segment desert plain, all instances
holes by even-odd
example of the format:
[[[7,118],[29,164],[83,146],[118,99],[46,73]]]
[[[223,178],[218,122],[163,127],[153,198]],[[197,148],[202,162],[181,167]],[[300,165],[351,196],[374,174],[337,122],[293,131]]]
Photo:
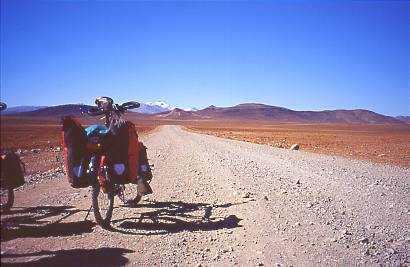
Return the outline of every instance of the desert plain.
[[[294,144],[298,144],[300,150],[310,152],[343,157],[410,168],[410,124],[314,124],[292,123],[254,122],[249,121],[199,120],[142,120],[129,117],[135,124],[139,135],[144,136],[155,130],[159,125],[180,125],[191,131],[229,139],[267,145],[279,148],[288,149]],[[1,147],[12,149],[19,152],[27,166],[27,170],[29,174],[54,168],[62,165],[62,155],[61,124],[58,118],[42,117],[3,117],[1,123]],[[97,119],[78,117],[79,121],[85,126],[102,122]]]

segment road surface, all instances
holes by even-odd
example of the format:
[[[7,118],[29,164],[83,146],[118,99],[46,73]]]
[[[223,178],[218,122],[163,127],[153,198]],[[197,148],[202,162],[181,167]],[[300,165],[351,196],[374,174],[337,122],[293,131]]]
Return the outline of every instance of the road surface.
[[[1,266],[234,266],[399,266],[410,265],[410,169],[297,151],[274,148],[268,146],[223,139],[189,132],[177,126],[163,126],[144,140],[151,162],[155,164],[153,184],[154,194],[148,196],[137,208],[124,207],[117,197],[112,223],[112,232],[95,225],[92,212],[85,221],[91,202],[90,189],[71,189],[63,175],[27,186],[16,193],[15,206],[9,214],[2,214]],[[129,186],[129,198],[133,197],[135,186]]]

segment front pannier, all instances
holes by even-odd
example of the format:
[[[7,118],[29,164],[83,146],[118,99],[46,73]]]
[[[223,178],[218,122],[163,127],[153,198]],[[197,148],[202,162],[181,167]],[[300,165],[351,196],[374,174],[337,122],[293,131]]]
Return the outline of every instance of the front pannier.
[[[136,180],[138,175],[139,147],[138,136],[133,123],[129,121],[125,121],[119,120],[110,128],[113,134],[111,139],[106,148],[106,162],[110,167],[110,176],[113,183],[118,184],[136,183]]]
[[[13,189],[17,188],[25,184],[24,177],[24,165],[20,159],[13,151],[9,150],[1,151],[0,170],[2,187]]]
[[[68,180],[71,186],[75,188],[80,188],[87,187],[89,184],[87,180],[87,169],[89,161],[89,156],[86,149],[87,140],[86,133],[83,127],[74,119],[70,116],[62,118],[63,126],[62,131],[62,135],[64,150],[65,166]]]
[[[142,180],[148,181],[152,180],[152,173],[151,168],[149,164],[147,153],[147,147],[141,142],[139,142],[139,176],[144,179]]]

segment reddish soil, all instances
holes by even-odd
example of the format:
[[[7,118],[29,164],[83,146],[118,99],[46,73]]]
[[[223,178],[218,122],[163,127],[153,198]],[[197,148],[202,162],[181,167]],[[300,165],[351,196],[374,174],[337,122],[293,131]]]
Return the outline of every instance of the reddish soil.
[[[243,123],[223,121],[201,121],[161,120],[153,121],[130,119],[136,123],[139,135],[144,135],[154,130],[158,125],[171,124],[177,124],[182,125],[193,131],[204,133],[220,137],[286,148],[296,143],[300,145],[301,150],[331,155],[336,155],[356,159],[366,160],[374,162],[407,167],[410,168],[410,125],[346,125],[324,124],[299,124],[279,123],[281,124],[243,122]],[[1,147],[22,151],[21,157],[26,164],[28,174],[61,166],[62,162],[62,153],[55,150],[61,146],[61,125],[58,118],[31,118],[3,117],[1,121]],[[81,117],[81,124],[86,125],[101,123],[101,121]],[[40,149],[40,153],[32,152],[32,149]]]
[[[230,123],[225,122],[221,123],[209,122],[204,123],[195,123],[187,128],[195,131],[225,138],[263,144],[267,144],[276,147],[288,148],[293,144],[299,144],[301,150],[325,154],[334,155],[386,164],[410,167],[410,125],[342,125],[320,124],[288,124],[284,123],[280,124]]]
[[[43,171],[62,166],[63,162],[63,156],[62,151],[59,151],[62,146],[61,131],[61,124],[58,118],[30,118],[8,117],[1,118],[1,148],[7,148],[20,153],[20,157],[25,164],[26,168],[26,174],[30,174]],[[156,126],[143,121],[136,123],[137,132],[142,136],[153,130]],[[80,119],[80,122],[85,126],[102,122],[91,119]]]

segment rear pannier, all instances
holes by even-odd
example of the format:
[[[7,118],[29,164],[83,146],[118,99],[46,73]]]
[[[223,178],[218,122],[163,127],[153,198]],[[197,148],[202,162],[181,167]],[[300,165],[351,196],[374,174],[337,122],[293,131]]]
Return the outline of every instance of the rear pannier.
[[[62,135],[64,150],[64,154],[66,171],[68,180],[71,186],[75,188],[80,188],[87,187],[89,184],[87,178],[87,169],[90,158],[87,152],[86,146],[87,144],[87,138],[86,133],[83,127],[74,119],[70,116],[62,118],[63,126],[62,131]]]
[[[24,164],[20,159],[13,151],[9,150],[1,151],[0,170],[2,187],[6,188],[13,189],[17,188],[25,184],[24,177]]]
[[[111,139],[106,148],[106,165],[111,166],[110,173],[111,181],[116,184],[136,183],[138,172],[139,153],[141,144],[138,140],[138,136],[133,123],[129,121],[125,121],[119,120],[110,128],[113,134]]]

